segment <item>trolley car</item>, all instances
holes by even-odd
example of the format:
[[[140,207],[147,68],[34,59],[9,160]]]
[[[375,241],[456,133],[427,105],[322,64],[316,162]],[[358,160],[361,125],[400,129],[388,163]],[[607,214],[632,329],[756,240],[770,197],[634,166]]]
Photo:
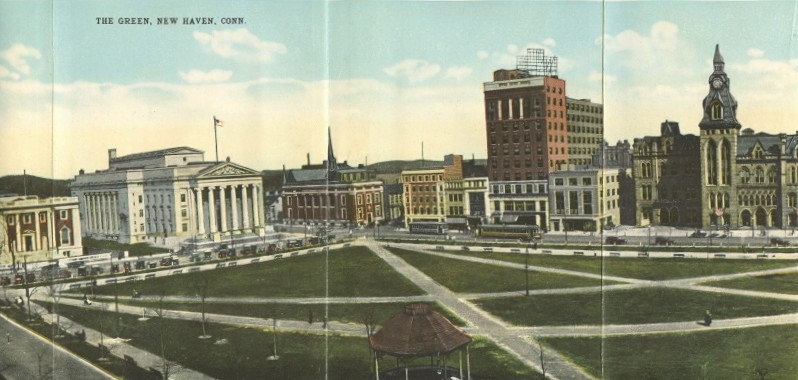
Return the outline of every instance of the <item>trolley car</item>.
[[[540,227],[536,225],[509,225],[487,224],[483,224],[477,228],[477,236],[488,237],[514,239],[519,239],[528,241],[541,239],[542,235],[542,231]]]
[[[442,235],[446,234],[447,230],[446,223],[440,222],[409,222],[409,233],[414,234],[429,234]]]

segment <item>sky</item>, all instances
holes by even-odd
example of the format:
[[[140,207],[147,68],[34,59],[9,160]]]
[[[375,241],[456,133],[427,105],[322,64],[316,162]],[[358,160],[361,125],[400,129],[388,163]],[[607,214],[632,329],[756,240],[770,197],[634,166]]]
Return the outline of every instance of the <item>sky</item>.
[[[514,68],[516,56],[532,46],[559,58],[559,76],[567,81],[566,95],[605,104],[605,138],[612,143],[657,134],[662,120],[679,120],[683,133],[697,133],[715,44],[720,44],[743,126],[771,133],[797,133],[798,55],[794,46],[798,2],[777,2],[421,1],[408,2],[320,1],[111,1],[3,1],[0,9],[0,175],[27,173],[48,177],[71,178],[81,169],[92,171],[107,168],[107,149],[116,148],[119,155],[186,145],[204,150],[206,160],[214,160],[214,115],[225,123],[217,130],[219,156],[257,170],[299,167],[309,154],[314,164],[326,158],[327,128],[331,126],[337,159],[351,164],[421,158],[423,141],[425,159],[440,159],[447,153],[486,157],[483,84],[491,80],[493,70]],[[148,18],[149,24],[121,24],[123,18]],[[214,18],[210,24],[184,23],[184,18]],[[177,18],[176,25],[157,25],[158,18]],[[228,19],[243,20],[241,24],[226,23]]]

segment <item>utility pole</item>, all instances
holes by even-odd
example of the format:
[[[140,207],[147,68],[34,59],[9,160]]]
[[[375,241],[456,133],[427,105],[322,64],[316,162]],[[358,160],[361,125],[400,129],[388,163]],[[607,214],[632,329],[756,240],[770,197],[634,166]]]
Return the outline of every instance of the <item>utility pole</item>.
[[[524,265],[525,271],[525,283],[526,281],[525,290],[525,296],[529,296],[529,272],[528,268],[529,268],[528,262],[529,252],[529,247],[527,244],[525,255],[525,267]]]

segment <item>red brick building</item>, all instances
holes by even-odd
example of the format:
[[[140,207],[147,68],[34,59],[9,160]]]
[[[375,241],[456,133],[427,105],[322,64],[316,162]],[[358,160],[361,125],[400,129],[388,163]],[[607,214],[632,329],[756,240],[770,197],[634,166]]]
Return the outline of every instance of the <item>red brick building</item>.
[[[546,57],[541,49],[528,49],[527,56],[519,56],[517,68],[513,70],[495,70],[493,81],[484,84],[486,126],[488,159],[488,173],[490,181],[499,181],[545,179],[550,171],[558,170],[559,166],[568,164],[568,142],[567,109],[565,81],[557,77],[556,70],[557,62],[556,57]]]

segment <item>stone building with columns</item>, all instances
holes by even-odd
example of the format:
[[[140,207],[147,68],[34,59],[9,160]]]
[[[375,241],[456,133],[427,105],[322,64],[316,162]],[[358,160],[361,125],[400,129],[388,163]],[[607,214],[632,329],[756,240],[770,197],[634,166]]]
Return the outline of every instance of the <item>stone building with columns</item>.
[[[19,264],[25,257],[29,262],[48,260],[82,255],[81,227],[78,209],[78,199],[74,197],[57,197],[40,199],[36,196],[9,196],[0,198],[0,264],[12,264],[14,260]]]
[[[71,184],[72,193],[80,200],[80,215],[84,228],[84,236],[128,243],[145,241],[149,239],[170,237],[203,239],[218,241],[224,236],[245,235],[263,235],[265,222],[262,192],[263,187],[261,173],[226,160],[222,162],[205,161],[203,151],[188,147],[176,147],[161,150],[117,156],[116,149],[109,149],[109,168],[91,173],[80,172]]]

